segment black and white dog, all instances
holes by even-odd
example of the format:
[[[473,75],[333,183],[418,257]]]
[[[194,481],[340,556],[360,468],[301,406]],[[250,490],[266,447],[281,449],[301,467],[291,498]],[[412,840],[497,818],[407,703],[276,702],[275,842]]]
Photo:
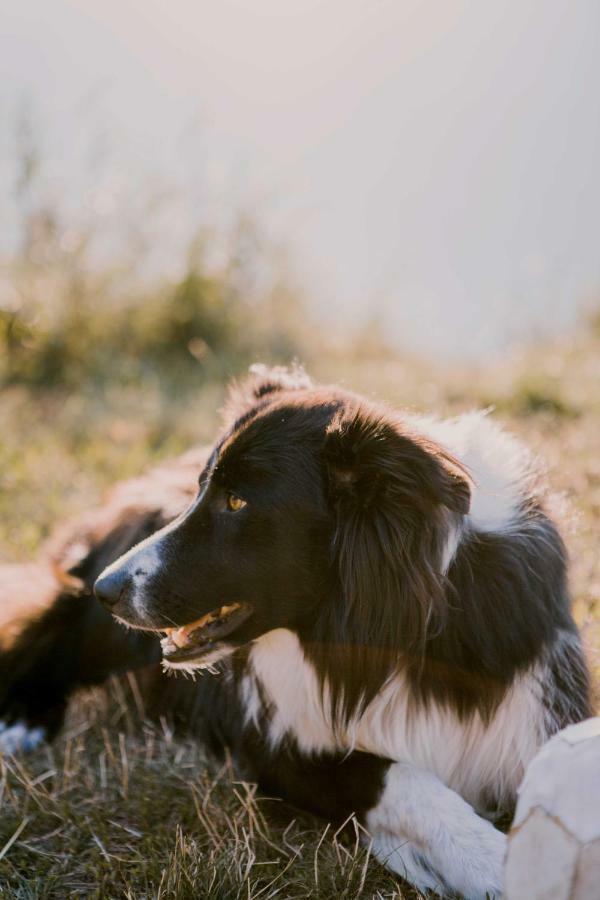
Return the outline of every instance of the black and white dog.
[[[225,428],[210,455],[195,454],[117,491],[107,507],[78,524],[48,552],[61,560],[60,586],[54,590],[50,568],[37,575],[46,599],[16,603],[21,625],[5,629],[0,665],[0,747],[30,746],[57,730],[72,688],[101,680],[113,672],[155,663],[141,679],[150,707],[175,711],[214,750],[229,748],[244,774],[268,791],[335,821],[355,812],[372,836],[375,856],[419,888],[479,898],[501,895],[505,835],[491,822],[510,813],[524,769],[541,744],[557,730],[590,714],[587,669],[569,607],[564,544],[544,508],[539,485],[524,449],[483,414],[470,414],[448,422],[402,415],[335,388],[315,388],[302,372],[259,370],[231,395]],[[213,672],[193,682],[154,675],[161,655],[164,669]],[[27,592],[36,581],[30,571]]]

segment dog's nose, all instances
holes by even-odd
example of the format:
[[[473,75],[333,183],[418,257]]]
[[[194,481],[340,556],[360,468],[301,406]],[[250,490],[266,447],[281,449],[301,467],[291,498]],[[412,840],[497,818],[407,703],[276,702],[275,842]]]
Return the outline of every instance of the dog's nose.
[[[122,570],[116,569],[101,574],[94,584],[94,592],[96,597],[103,605],[109,609],[113,608],[122,596],[126,587],[127,577]]]

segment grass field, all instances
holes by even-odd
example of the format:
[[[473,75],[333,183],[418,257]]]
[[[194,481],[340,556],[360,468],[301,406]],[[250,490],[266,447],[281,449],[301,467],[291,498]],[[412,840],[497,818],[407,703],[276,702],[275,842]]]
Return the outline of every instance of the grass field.
[[[412,896],[359,845],[357,827],[351,822],[337,835],[323,823],[284,807],[278,800],[257,796],[252,785],[237,782],[229,767],[215,772],[192,743],[172,737],[166,722],[158,726],[147,723],[134,679],[126,679],[75,700],[66,730],[52,747],[44,747],[27,757],[0,759],[0,897],[188,898],[395,898]],[[451,414],[475,407],[495,407],[495,415],[523,437],[547,464],[550,484],[563,496],[564,531],[571,554],[575,614],[589,644],[591,664],[598,675],[600,639],[600,558],[597,545],[600,522],[600,331],[591,324],[551,345],[535,347],[496,364],[463,370],[410,359],[330,356],[312,374],[405,406]],[[197,388],[191,380],[176,392],[154,379],[125,387],[89,384],[46,392],[17,384],[3,388],[0,401],[0,561],[28,560],[56,522],[97,502],[107,486],[199,441],[210,441],[224,389],[218,382]]]

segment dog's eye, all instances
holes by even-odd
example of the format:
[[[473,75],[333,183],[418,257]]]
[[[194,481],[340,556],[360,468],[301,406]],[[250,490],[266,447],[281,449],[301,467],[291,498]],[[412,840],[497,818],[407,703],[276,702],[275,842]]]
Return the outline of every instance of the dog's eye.
[[[236,512],[240,510],[247,505],[245,501],[233,493],[229,493],[227,496],[227,507],[229,511]]]

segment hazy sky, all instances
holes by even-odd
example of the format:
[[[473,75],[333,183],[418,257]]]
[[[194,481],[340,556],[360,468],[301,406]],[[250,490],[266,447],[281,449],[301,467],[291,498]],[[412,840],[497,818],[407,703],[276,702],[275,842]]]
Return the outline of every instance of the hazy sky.
[[[220,0],[214,3],[184,0],[3,0],[0,13],[0,127],[6,129],[19,97],[35,98],[48,131],[48,149],[60,162],[70,159],[87,116],[105,117],[114,139],[140,167],[176,170],[185,177],[201,170],[223,189],[222,197],[248,197],[287,237],[316,300],[346,321],[349,307],[357,317],[379,308],[399,342],[433,351],[483,355],[508,340],[560,328],[571,320],[584,298],[600,294],[600,3],[596,0],[323,0]],[[180,138],[187,130],[201,134],[200,152]]]

